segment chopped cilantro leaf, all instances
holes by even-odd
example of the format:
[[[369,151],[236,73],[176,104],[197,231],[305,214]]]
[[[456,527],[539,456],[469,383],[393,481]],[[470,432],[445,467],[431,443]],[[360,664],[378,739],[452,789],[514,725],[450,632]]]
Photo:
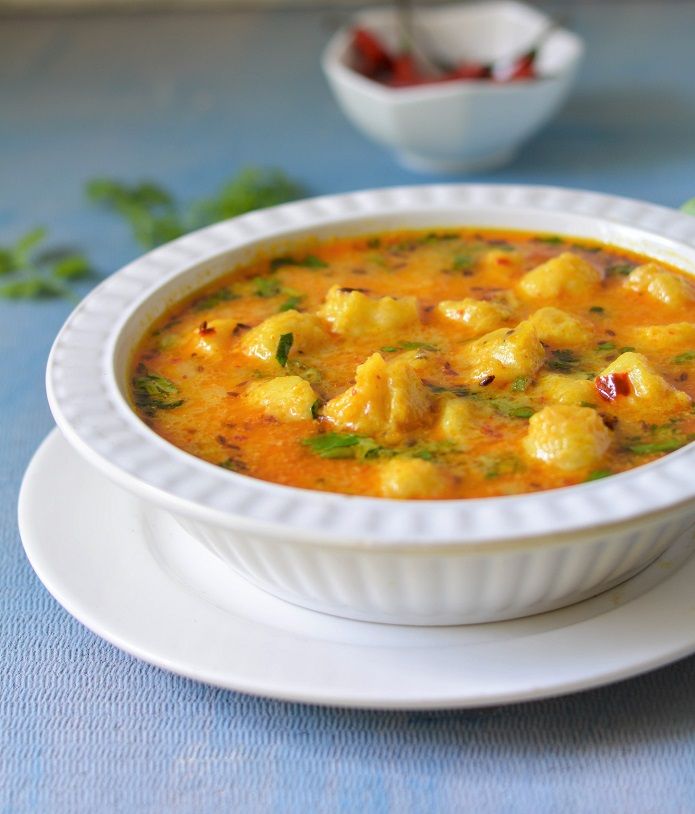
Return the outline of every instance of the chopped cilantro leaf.
[[[609,266],[606,270],[606,276],[610,277],[617,276],[628,276],[636,266],[634,263],[619,263]]]
[[[597,349],[602,350],[614,350],[616,347],[615,343],[609,341],[605,341],[597,344]]]
[[[289,296],[287,300],[281,304],[278,310],[282,312],[296,309],[301,303],[304,298],[304,295],[293,295]]]
[[[183,399],[176,399],[172,398],[179,392],[177,385],[164,376],[150,372],[143,367],[138,370],[140,375],[136,376],[133,381],[134,399],[138,408],[148,415],[154,415],[159,409],[173,409],[183,404]]]
[[[600,306],[594,306],[590,307],[589,311],[593,313],[605,313],[605,308],[604,308]]]
[[[278,295],[282,289],[282,285],[277,279],[265,277],[255,277],[252,281],[254,288],[254,293],[258,296],[264,298],[272,297]]]
[[[292,256],[282,256],[273,259],[270,264],[271,270],[275,271],[285,266],[294,266],[314,269],[323,268],[327,268],[329,264],[314,255],[309,255],[301,259],[296,258]]]
[[[561,237],[557,235],[547,235],[545,236],[540,236],[536,238],[536,242],[543,243],[551,245],[561,245],[565,243],[565,240]]]
[[[526,406],[519,406],[521,407],[512,408],[508,414],[513,417],[522,418],[530,418],[535,412],[532,407]]]
[[[511,386],[511,390],[519,392],[523,392],[527,389],[529,382],[529,377],[523,376],[519,376],[512,382]]]
[[[349,449],[358,445],[362,439],[356,435],[331,432],[311,437],[303,440],[302,444],[310,448],[315,453],[324,458],[338,458],[353,457],[356,450]]]
[[[218,464],[221,467],[228,470],[237,472],[241,472],[246,471],[248,467],[244,461],[239,458],[233,457],[229,457],[224,460]]]
[[[678,449],[687,443],[687,439],[679,438],[668,439],[668,440],[650,443],[645,443],[635,444],[628,447],[629,451],[635,454],[644,455],[656,454],[662,452],[669,452]]]
[[[695,360],[695,351],[687,351],[677,355],[673,358],[673,362],[677,364],[684,364]]]
[[[287,333],[280,336],[276,352],[276,359],[283,368],[287,365],[288,357],[289,353],[294,341],[294,337],[292,333]]]
[[[610,470],[602,469],[604,470],[596,470],[590,473],[586,478],[586,482],[589,482],[605,478],[613,474]]]
[[[214,292],[194,301],[193,305],[194,311],[202,311],[210,309],[223,302],[238,299],[239,295],[235,293],[226,286]]]
[[[579,359],[571,349],[560,349],[558,350],[553,350],[547,365],[550,369],[565,372],[571,371],[579,361]]]

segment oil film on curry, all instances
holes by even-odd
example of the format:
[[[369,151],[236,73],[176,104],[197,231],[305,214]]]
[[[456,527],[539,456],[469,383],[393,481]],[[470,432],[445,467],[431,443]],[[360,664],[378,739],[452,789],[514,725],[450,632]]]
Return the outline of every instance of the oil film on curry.
[[[695,289],[684,273],[623,250],[593,242],[552,235],[447,228],[433,231],[400,231],[302,244],[283,256],[261,256],[170,309],[144,336],[133,358],[131,395],[134,408],[155,432],[187,452],[235,472],[290,486],[349,494],[418,499],[484,497],[545,490],[601,478],[647,463],[688,443],[694,436]]]

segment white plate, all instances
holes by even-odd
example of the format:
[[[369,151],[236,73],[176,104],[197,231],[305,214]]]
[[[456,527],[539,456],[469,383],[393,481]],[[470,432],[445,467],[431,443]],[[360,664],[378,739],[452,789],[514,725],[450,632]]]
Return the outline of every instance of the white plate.
[[[150,508],[111,483],[77,456],[56,430],[39,448],[25,475],[19,502],[19,527],[28,557],[45,586],[72,615],[116,646],[154,665],[213,685],[280,699],[343,706],[390,708],[472,707],[547,697],[601,685],[663,665],[695,651],[695,544],[690,533],[638,576],[614,590],[566,609],[513,621],[461,627],[421,628],[380,625],[335,618],[295,607],[266,594],[244,581],[184,532],[168,515]]]

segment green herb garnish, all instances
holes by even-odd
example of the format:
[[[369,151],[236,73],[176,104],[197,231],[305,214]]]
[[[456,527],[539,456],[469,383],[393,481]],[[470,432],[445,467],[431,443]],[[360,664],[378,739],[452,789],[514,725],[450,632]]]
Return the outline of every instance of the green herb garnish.
[[[606,276],[610,277],[615,276],[627,276],[636,268],[635,264],[626,262],[611,265],[606,270]]]
[[[228,470],[236,472],[240,472],[247,471],[248,467],[244,461],[239,458],[229,457],[224,460],[218,464],[221,467]]]
[[[560,349],[551,351],[551,357],[546,364],[550,369],[565,372],[571,371],[578,364],[579,359],[571,349]]]
[[[562,237],[555,235],[549,235],[545,236],[540,236],[535,238],[536,242],[552,245],[560,245],[565,243],[565,241]]]
[[[695,351],[687,351],[677,355],[673,359],[674,364],[683,364],[688,363],[695,360]]]
[[[614,350],[616,347],[615,343],[609,341],[605,341],[597,344],[597,349],[602,350]]]
[[[275,296],[281,293],[282,287],[281,283],[276,278],[262,277],[255,277],[252,281],[254,288],[254,292],[258,297],[267,298]]]
[[[151,248],[176,238],[190,230],[257,209],[268,207],[301,197],[305,191],[278,169],[245,168],[211,197],[184,207],[164,187],[149,181],[127,184],[104,178],[94,179],[87,184],[86,193],[90,200],[119,215],[130,225],[136,241],[146,248]]]
[[[629,451],[635,454],[642,455],[648,455],[663,452],[669,452],[678,449],[688,443],[687,439],[679,439],[675,438],[659,442],[635,444],[628,447]]]
[[[194,301],[193,305],[194,311],[202,311],[210,309],[223,302],[234,300],[240,296],[227,287],[223,287],[212,293]]]
[[[0,248],[0,275],[6,281],[0,287],[0,297],[11,299],[40,299],[62,297],[76,299],[69,283],[91,276],[93,272],[90,264],[84,255],[65,248],[57,247],[39,250],[47,235],[46,229],[36,228],[19,238],[13,245]]]
[[[289,296],[287,300],[281,304],[278,310],[281,312],[297,309],[301,303],[304,298],[304,295],[293,295]]]
[[[518,376],[511,384],[511,390],[513,391],[522,392],[526,390],[529,384],[529,377],[523,376]]]
[[[313,269],[326,268],[330,265],[313,254],[300,259],[290,256],[283,256],[272,259],[270,264],[271,270],[275,271],[286,266],[293,266]]]
[[[513,408],[507,413],[512,417],[523,418],[521,419],[529,418],[536,413],[534,409],[528,406],[523,406],[519,407]]]
[[[593,313],[605,313],[605,308],[604,308],[600,306],[594,306],[590,307],[589,311]]]
[[[589,482],[605,478],[613,474],[610,470],[604,470],[596,470],[590,473],[587,477],[585,482]]]
[[[293,333],[287,333],[280,336],[276,352],[276,359],[283,368],[287,365],[288,357],[289,353],[294,341]]]
[[[303,440],[302,444],[310,448],[315,453],[324,458],[345,458],[354,457],[356,452],[353,448],[360,444],[362,438],[356,435],[331,432],[311,437]]]
[[[139,375],[133,379],[133,388],[135,402],[138,408],[148,415],[154,415],[157,410],[166,410],[173,409],[182,405],[185,400],[173,398],[179,393],[179,389],[172,381],[165,377],[148,371],[145,367],[140,367],[138,371]]]
[[[453,395],[457,397],[466,397],[471,395],[471,391],[467,388],[463,387],[448,387],[428,382],[423,382],[433,394],[441,394],[445,393]]]

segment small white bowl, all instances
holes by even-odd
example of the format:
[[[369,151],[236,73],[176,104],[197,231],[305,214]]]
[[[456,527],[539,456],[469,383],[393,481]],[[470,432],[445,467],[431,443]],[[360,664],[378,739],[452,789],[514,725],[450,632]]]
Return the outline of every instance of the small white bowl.
[[[278,485],[224,470],[181,451],[150,430],[128,405],[129,364],[134,346],[155,318],[180,298],[252,258],[259,250],[287,252],[297,241],[399,228],[471,227],[534,230],[598,240],[643,253],[695,273],[695,218],[648,204],[591,193],[540,187],[455,185],[393,188],[306,200],[253,213],[203,229],[149,253],[105,280],[73,312],[57,337],[48,362],[47,387],[51,410],[65,437],[86,460],[146,502],[168,510],[191,535],[241,575],[267,591],[299,605],[341,616],[380,622],[427,625],[490,621],[545,611],[583,599],[619,583],[649,563],[695,521],[695,444],[625,473],[578,486],[518,496],[467,500],[401,501],[318,492]]]
[[[393,7],[359,12],[352,25],[339,31],[328,43],[322,58],[322,67],[338,102],[351,122],[373,140],[395,149],[399,161],[412,170],[431,172],[469,172],[493,168],[510,161],[519,147],[552,117],[569,92],[584,50],[581,39],[569,31],[556,27],[542,42],[536,62],[540,78],[503,83],[481,80],[461,80],[404,88],[391,88],[358,74],[350,65],[351,31],[356,24],[374,33],[392,50],[398,45],[397,19]],[[485,62],[522,54],[536,43],[540,35],[551,23],[551,19],[537,10],[512,0],[418,9],[415,28],[424,47],[451,65],[463,59]]]

